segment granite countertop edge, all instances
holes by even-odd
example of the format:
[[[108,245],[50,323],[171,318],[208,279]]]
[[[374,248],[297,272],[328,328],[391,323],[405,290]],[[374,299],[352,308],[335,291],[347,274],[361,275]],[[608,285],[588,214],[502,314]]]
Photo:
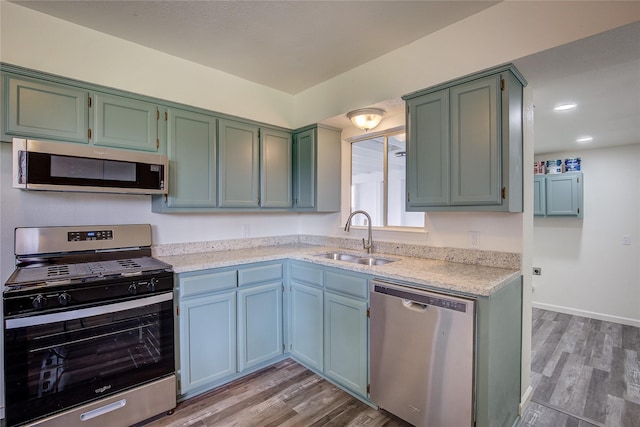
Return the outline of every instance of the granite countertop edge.
[[[155,257],[173,266],[174,272],[179,274],[252,263],[290,259],[371,275],[376,278],[410,283],[429,289],[439,289],[451,292],[476,296],[490,296],[520,276],[521,272],[516,269],[483,266],[447,261],[404,256],[395,254],[375,253],[371,255],[380,258],[387,258],[395,261],[386,264],[372,266],[325,258],[316,255],[332,252],[344,252],[365,257],[370,255],[363,251],[327,246],[321,246],[306,244],[287,244],[289,245],[266,246],[255,248],[238,249],[163,256]]]

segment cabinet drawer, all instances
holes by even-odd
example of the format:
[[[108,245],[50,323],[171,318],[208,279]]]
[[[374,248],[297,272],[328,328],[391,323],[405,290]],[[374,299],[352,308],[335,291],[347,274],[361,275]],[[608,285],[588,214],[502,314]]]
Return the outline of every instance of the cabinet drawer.
[[[324,286],[323,285],[323,270],[312,266],[296,264],[292,264],[290,269],[291,279],[320,287]]]
[[[184,297],[236,287],[237,285],[237,270],[230,270],[232,271],[219,272],[181,278],[180,281],[180,296]]]
[[[276,264],[274,265],[269,265],[257,267],[242,269],[238,271],[238,278],[239,286],[244,286],[278,279],[282,279],[283,275],[282,268],[282,264]]]
[[[353,296],[364,299],[366,299],[368,291],[367,279],[339,273],[329,272],[325,272],[325,287],[340,293]]]

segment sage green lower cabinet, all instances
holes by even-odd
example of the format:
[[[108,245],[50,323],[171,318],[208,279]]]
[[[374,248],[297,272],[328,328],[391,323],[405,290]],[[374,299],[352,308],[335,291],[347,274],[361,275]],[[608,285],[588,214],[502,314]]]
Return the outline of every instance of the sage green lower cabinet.
[[[283,306],[283,262],[267,262],[178,274],[178,291],[177,312],[179,351],[177,358],[179,378],[178,393],[183,397],[197,394],[235,379],[282,359],[284,353]]]
[[[322,270],[294,264],[291,269],[289,299],[290,305],[289,319],[290,323],[290,352],[293,357],[304,365],[321,373],[324,367],[323,360],[324,339],[323,335],[324,327],[323,320],[324,316],[323,307]],[[296,273],[306,269],[319,273],[320,281],[318,286],[305,283]]]
[[[325,329],[324,370],[326,376],[357,394],[363,397],[367,397],[368,371],[368,334],[367,301],[355,298],[343,296],[334,292],[325,291],[324,300],[324,325]]]
[[[160,137],[158,133],[160,116],[159,109],[155,104],[139,100],[97,92],[92,95],[91,109],[92,113],[92,138],[93,145],[153,152],[163,151],[160,148]]]
[[[235,374],[237,370],[236,341],[237,274],[235,270],[229,271],[180,274],[178,279],[179,293],[179,314],[178,318],[179,328],[179,394],[183,395]]]
[[[522,308],[522,278],[518,277],[495,293],[487,297],[477,298],[476,349],[476,427],[512,426],[518,418],[521,390]]]
[[[89,91],[82,89],[38,79],[32,79],[3,73],[3,106],[5,110],[2,117],[3,127],[3,139],[11,142],[11,137],[27,137],[60,140],[70,142],[88,143],[89,103]]]
[[[283,334],[283,282],[279,282],[238,290],[238,368],[240,372],[268,361],[284,353]]]

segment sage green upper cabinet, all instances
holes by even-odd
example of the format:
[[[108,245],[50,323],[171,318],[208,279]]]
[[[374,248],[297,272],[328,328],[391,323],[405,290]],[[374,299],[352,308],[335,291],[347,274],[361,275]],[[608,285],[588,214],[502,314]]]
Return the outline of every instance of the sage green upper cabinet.
[[[409,206],[447,206],[450,202],[449,194],[450,182],[449,118],[449,95],[447,89],[415,98],[407,100],[407,107],[411,114],[411,122],[409,139],[410,143],[407,146],[407,185],[410,196],[408,200]],[[417,143],[417,141],[428,141],[428,143]]]
[[[154,152],[160,151],[160,138],[158,130],[159,126],[160,114],[158,106],[148,102],[125,97],[95,92],[91,104],[93,124],[92,138],[94,145]]]
[[[523,208],[522,197],[523,168],[522,163],[522,89],[526,82],[512,64],[492,69],[404,96],[407,108],[407,211],[494,211],[521,212]]]
[[[216,206],[217,173],[216,162],[217,121],[215,117],[195,112],[170,107],[167,111],[167,152],[170,164],[169,169],[169,193],[167,197],[161,196],[154,196],[152,204],[153,212],[173,212],[207,210]]]
[[[583,179],[582,172],[569,172],[567,173],[546,175],[546,183],[545,187],[546,195],[546,216],[570,216],[582,218],[584,214],[583,203]]]
[[[49,139],[83,143],[89,143],[88,127],[89,117],[89,94],[87,90],[41,80],[19,77],[4,73],[3,87],[6,111],[3,118],[3,139],[10,141],[12,137],[28,137]]]
[[[534,200],[533,207],[534,215],[542,216],[546,214],[546,190],[545,185],[546,181],[544,175],[534,175]]]
[[[341,144],[340,131],[336,129],[318,126],[297,131],[294,137],[294,195],[293,199],[295,209],[301,211],[336,212],[340,210],[340,190]]]
[[[292,208],[292,137],[290,133],[266,128],[262,128],[260,132],[260,190],[260,206],[264,208]]]
[[[225,208],[257,208],[259,204],[259,128],[253,125],[227,120],[219,120],[219,206]]]

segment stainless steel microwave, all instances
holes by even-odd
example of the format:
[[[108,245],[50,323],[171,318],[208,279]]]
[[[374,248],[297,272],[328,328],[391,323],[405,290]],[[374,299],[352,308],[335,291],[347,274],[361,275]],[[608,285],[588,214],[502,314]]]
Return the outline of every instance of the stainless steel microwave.
[[[67,143],[48,142],[13,138],[13,187],[28,190],[39,190],[151,194],[168,194],[168,158],[160,154],[111,149]]]

